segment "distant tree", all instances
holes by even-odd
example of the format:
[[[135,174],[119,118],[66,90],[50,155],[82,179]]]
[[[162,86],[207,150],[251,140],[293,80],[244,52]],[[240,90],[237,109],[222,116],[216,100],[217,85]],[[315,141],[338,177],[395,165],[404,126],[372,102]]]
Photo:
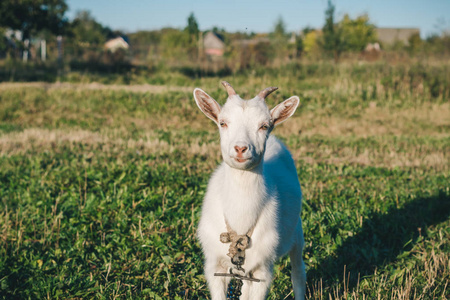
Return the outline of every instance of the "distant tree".
[[[341,34],[340,38],[342,42],[341,43],[341,48],[346,51],[360,51],[364,50],[368,43],[376,42],[377,39],[374,25],[370,23],[368,15],[365,14],[360,16],[353,20],[346,14],[341,21],[337,24],[337,28],[339,28]]]
[[[74,38],[76,42],[79,42],[92,45],[99,45],[104,43],[107,39],[112,37],[113,33],[110,28],[104,26],[96,21],[89,11],[84,10],[77,12],[77,13],[71,25],[71,34]]]
[[[277,20],[274,27],[273,35],[277,38],[282,38],[286,36],[286,26],[284,21],[282,17],[280,16]]]
[[[64,15],[68,7],[65,0],[0,0],[0,27],[8,27],[17,30],[21,30],[23,34],[23,39],[27,39],[33,34],[42,30],[48,30],[54,34],[64,34],[68,22]]]
[[[158,29],[153,31],[136,31],[138,32],[128,34],[129,41],[132,48],[133,57],[142,60],[146,60],[150,62],[156,61],[156,59],[159,55],[160,43],[162,37],[162,33]]]
[[[310,27],[311,26],[307,26],[302,29],[302,34],[304,38],[309,32],[315,31],[314,30],[314,28]]]
[[[415,33],[408,38],[408,44],[407,49],[410,54],[415,54],[421,50],[423,43],[419,33]]]
[[[138,31],[128,35],[130,40],[130,42],[133,46],[138,44],[143,45],[154,45],[159,43],[161,39],[161,32],[159,31]]]
[[[427,37],[424,44],[424,50],[429,53],[437,53],[441,54],[450,53],[450,35],[448,35],[444,33],[440,34],[442,35],[434,34],[433,34]]]
[[[305,42],[306,38],[308,35],[310,33],[315,31],[312,27],[308,26],[305,26],[301,31],[301,33],[299,37],[298,37],[296,41],[297,55],[299,57],[303,55],[305,53],[307,53],[306,49],[308,46],[310,50],[311,46],[311,40]],[[316,43],[316,39],[314,39],[314,43]],[[310,45],[305,45],[309,42]]]
[[[295,57],[300,57],[304,51],[304,44],[303,37],[300,37],[298,35],[295,41],[295,44],[293,45],[295,50],[293,53],[295,54]]]
[[[181,61],[189,59],[191,55],[194,55],[195,51],[191,51],[192,49],[190,37],[185,31],[181,31],[176,29],[166,28],[168,29],[164,29],[161,35],[161,53],[163,57],[169,61]]]
[[[5,29],[0,27],[0,54],[5,53],[7,50],[7,41],[5,36]]]
[[[342,33],[341,29],[335,23],[334,19],[335,7],[330,0],[328,0],[328,4],[327,8],[325,12],[325,24],[322,30],[323,31],[322,42],[321,44],[323,49],[326,53],[333,54],[336,63],[339,59],[339,58],[345,47],[342,37]]]
[[[320,37],[319,36],[318,32],[314,30],[310,31],[304,36],[303,41],[303,49],[306,54],[311,56],[312,55],[317,55],[319,51],[319,45],[318,41]]]
[[[276,21],[274,25],[274,29],[269,36],[271,39],[271,47],[273,50],[267,52],[276,58],[283,60],[289,57],[292,52],[292,45],[288,45],[288,40],[289,36],[286,30],[286,26],[284,20],[280,15]]]
[[[198,57],[198,50],[199,32],[200,32],[199,28],[198,23],[193,13],[191,13],[188,18],[187,21],[187,25],[184,30],[184,34],[188,36],[188,42],[185,46],[185,51],[187,51],[191,59],[194,59]],[[185,40],[184,37],[183,40]]]
[[[254,32],[249,32],[251,33],[246,32],[242,32],[236,31],[238,32],[231,33],[227,33],[229,36],[230,40],[235,40],[250,39],[255,37],[256,35],[256,33]]]
[[[198,23],[193,13],[191,13],[188,18],[187,23],[188,23],[185,29],[190,35],[195,37],[196,38],[198,37],[199,29]]]
[[[114,37],[113,31],[109,28],[104,26],[96,21],[89,11],[84,10],[76,13],[75,19],[71,22],[68,32],[68,37],[67,44],[71,46],[65,48],[65,52],[77,56],[83,55],[87,53],[91,56],[95,53],[102,49],[103,44],[110,38]]]

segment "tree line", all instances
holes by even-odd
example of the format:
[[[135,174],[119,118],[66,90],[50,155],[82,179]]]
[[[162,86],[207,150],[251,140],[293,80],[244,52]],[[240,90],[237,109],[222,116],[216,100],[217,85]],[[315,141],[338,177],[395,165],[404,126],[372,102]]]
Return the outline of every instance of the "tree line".
[[[362,53],[367,45],[378,41],[374,25],[367,14],[352,19],[349,15],[345,15],[338,21],[335,16],[335,7],[330,0],[324,15],[324,26],[319,29],[307,27],[297,33],[288,32],[281,16],[275,23],[272,32],[263,34],[255,33],[228,32],[223,29],[216,27],[209,29],[223,41],[225,48],[223,58],[214,60],[204,55],[201,44],[205,33],[199,31],[199,25],[193,13],[188,16],[186,27],[182,29],[168,28],[151,31],[140,31],[128,34],[114,30],[101,24],[87,11],[79,11],[73,20],[68,20],[66,14],[68,7],[65,0],[2,0],[0,4],[0,33],[3,37],[7,29],[21,31],[21,37],[16,39],[14,49],[6,38],[0,39],[0,52],[13,59],[18,56],[17,53],[29,47],[24,41],[32,39],[46,40],[50,50],[48,56],[57,57],[57,36],[63,36],[64,57],[72,60],[85,61],[99,61],[112,63],[137,61],[144,64],[192,62],[199,62],[230,65],[234,68],[246,68],[257,64],[262,65],[302,58],[333,58],[337,63],[344,54]],[[408,44],[382,45],[384,49],[406,52],[413,55],[424,53],[450,53],[450,36],[436,34],[424,40],[417,34],[410,37]],[[114,54],[106,52],[103,46],[108,39],[122,36],[131,46],[130,51],[120,51]]]

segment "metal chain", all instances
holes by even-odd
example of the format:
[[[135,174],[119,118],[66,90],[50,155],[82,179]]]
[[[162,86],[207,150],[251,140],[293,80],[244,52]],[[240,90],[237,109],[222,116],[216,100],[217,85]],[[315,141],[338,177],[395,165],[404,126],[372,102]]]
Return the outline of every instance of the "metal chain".
[[[243,285],[243,281],[241,279],[233,278],[232,278],[228,286],[227,293],[227,300],[239,300],[242,293],[241,294],[241,289]]]
[[[235,269],[241,271],[245,274],[245,269],[241,268],[245,261],[245,249],[249,246],[251,237],[254,229],[255,225],[251,227],[247,233],[243,235],[238,235],[236,231],[232,230],[228,222],[225,217],[226,228],[227,226],[227,232],[221,233],[220,236],[220,241],[223,243],[231,243],[228,255],[231,259],[232,264],[236,265]],[[235,274],[232,273],[231,267],[229,273],[215,273],[214,276],[219,276],[232,277],[229,283],[227,290],[227,300],[239,300],[242,293],[241,291],[243,284],[243,280],[247,280],[257,282],[261,280],[253,278],[252,273],[248,276]]]

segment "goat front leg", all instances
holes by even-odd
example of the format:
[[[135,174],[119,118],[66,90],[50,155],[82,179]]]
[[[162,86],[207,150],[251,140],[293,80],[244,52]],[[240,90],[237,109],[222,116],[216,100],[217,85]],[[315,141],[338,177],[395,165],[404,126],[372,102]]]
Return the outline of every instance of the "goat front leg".
[[[214,273],[225,273],[228,271],[221,266],[218,259],[207,258],[205,262],[205,269],[204,267],[205,274],[212,300],[225,300],[226,298],[228,284],[230,280],[228,277],[214,276]]]
[[[242,296],[239,298],[242,300],[263,300],[266,298],[273,276],[273,263],[271,266],[259,268],[253,272],[253,277],[262,280],[259,282],[245,281],[242,290]]]

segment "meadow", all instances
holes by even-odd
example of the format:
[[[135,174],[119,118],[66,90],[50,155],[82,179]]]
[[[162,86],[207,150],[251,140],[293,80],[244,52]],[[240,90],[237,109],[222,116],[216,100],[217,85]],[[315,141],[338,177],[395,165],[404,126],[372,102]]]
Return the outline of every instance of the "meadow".
[[[0,299],[210,299],[203,274],[202,254],[195,234],[208,177],[221,160],[216,127],[196,107],[192,95],[194,87],[201,87],[222,104],[226,95],[219,80],[228,80],[243,98],[251,98],[266,86],[278,86],[279,90],[267,98],[270,107],[293,95],[300,96],[301,105],[293,117],[273,131],[288,147],[294,157],[303,191],[303,223],[306,243],[304,258],[307,265],[307,299],[450,299],[450,150],[450,63],[429,61],[409,64],[380,62],[368,63],[294,63],[278,68],[259,68],[230,75],[201,77],[177,70],[105,75],[77,73],[66,74],[61,83],[0,83]],[[277,262],[269,299],[292,299],[289,258]]]

